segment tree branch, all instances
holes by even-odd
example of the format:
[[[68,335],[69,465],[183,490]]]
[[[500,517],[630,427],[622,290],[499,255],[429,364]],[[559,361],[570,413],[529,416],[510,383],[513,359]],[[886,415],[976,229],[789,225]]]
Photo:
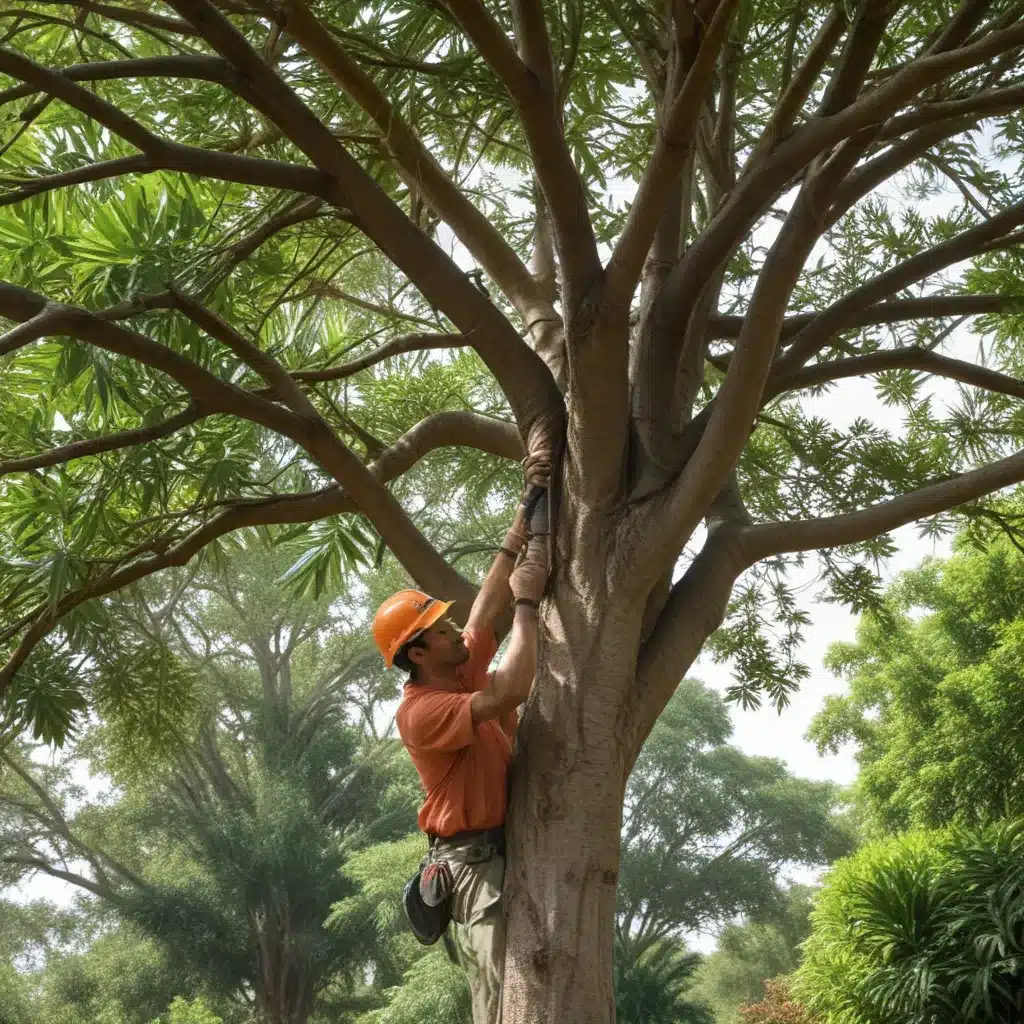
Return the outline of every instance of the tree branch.
[[[159,163],[144,155],[137,155],[87,165],[73,170],[28,180],[19,187],[0,194],[0,207],[14,205],[34,196],[69,186],[97,181],[134,173],[147,173],[160,169]]]
[[[338,86],[348,93],[382,130],[386,144],[400,165],[422,191],[431,207],[447,224],[509,299],[528,325],[539,317],[555,315],[551,303],[544,298],[520,258],[492,223],[459,189],[370,76],[364,72],[339,43],[313,16],[304,0],[296,0],[285,9],[283,27],[323,66]]]
[[[920,347],[907,347],[869,353],[862,355],[819,363],[798,370],[773,386],[771,398],[780,393],[818,386],[839,379],[869,375],[895,369],[911,369],[933,374],[993,392],[1024,399],[1024,381],[966,361],[954,359]]]
[[[106,81],[133,78],[182,78],[209,81],[237,89],[241,83],[229,65],[222,58],[198,55],[177,55],[110,61],[99,61],[75,65],[52,72],[70,81]],[[0,92],[0,106],[18,99],[29,97],[39,91],[38,87],[27,83]]]
[[[1021,482],[1024,478],[1024,450],[988,465],[856,512],[814,520],[803,520],[753,526],[747,533],[746,545],[754,562],[780,553],[815,550],[860,543],[908,524],[949,510],[959,505]]]
[[[782,375],[791,372],[816,354],[836,333],[844,328],[855,313],[866,306],[875,304],[896,292],[983,251],[985,247],[1024,223],[1024,202],[1018,202],[981,224],[919,254],[876,277],[850,292],[816,317],[814,321],[800,332],[784,355],[777,360],[776,374]]]
[[[35,0],[45,4],[55,6],[72,6],[84,11],[124,23],[190,36],[196,34],[187,22],[143,10],[126,8],[90,0]]]
[[[386,359],[403,354],[420,351],[463,348],[469,345],[469,338],[460,334],[443,335],[439,334],[413,334],[395,338],[366,354],[334,367],[330,367],[319,370],[302,370],[293,372],[291,376],[298,381],[320,382],[344,379],[354,375]]]
[[[0,198],[4,204],[57,187],[112,176],[130,171],[178,170],[247,184],[276,187],[332,199],[330,185],[323,175],[306,167],[189,147],[160,138],[115,106],[66,77],[7,49],[0,48],[0,72],[7,74],[65,102],[142,150],[144,156],[104,162],[61,175],[49,176],[35,183],[28,183],[22,192]],[[250,90],[238,85],[239,95],[251,102]]]
[[[904,66],[885,83],[834,114],[816,117],[784,139],[751,173],[742,178],[734,192],[676,268],[665,288],[666,312],[677,320],[686,316],[687,307],[719,265],[728,256],[765,209],[771,205],[795,176],[820,154],[861,131],[884,123],[901,104],[951,75],[979,65],[1007,51],[1024,45],[1024,21],[1006,29],[988,33],[976,42],[956,50],[922,57]]]
[[[889,147],[886,151],[856,167],[838,187],[833,195],[826,222],[829,227],[838,222],[841,217],[850,210],[857,201],[918,159],[927,157],[928,152],[939,143],[951,137],[976,127],[982,116],[977,115],[951,120],[940,120],[924,126],[913,132],[905,139]]]
[[[148,427],[137,428],[95,438],[80,440],[35,455],[0,461],[0,477],[18,472],[23,472],[69,462],[79,458],[143,444],[169,436],[200,419],[199,410],[194,406],[190,406],[178,414]]]
[[[17,348],[41,336],[62,334],[140,362],[164,373],[188,391],[201,414],[207,415],[213,412],[231,413],[260,424],[278,433],[293,436],[300,422],[295,415],[262,398],[224,381],[172,349],[139,333],[101,319],[95,314],[82,308],[52,304],[36,293],[5,282],[0,282],[0,315],[19,322],[29,321],[34,330]],[[0,340],[0,355],[14,349]]]
[[[263,377],[280,400],[286,404],[296,415],[318,422],[322,418],[309,399],[280,363],[242,335],[222,318],[172,286],[170,290],[173,306],[211,337],[219,341],[228,348],[244,363]]]
[[[901,0],[876,0],[860,5],[841,57],[824,93],[818,115],[824,117],[837,113],[855,102],[859,91],[865,80],[888,25],[899,9]]]
[[[879,139],[886,140],[897,138],[919,128],[941,121],[952,121],[967,116],[977,121],[985,117],[1016,111],[1024,102],[1024,84],[988,90],[960,99],[921,103],[914,111],[890,119],[880,132]]]
[[[573,319],[600,278],[601,266],[582,182],[565,141],[542,6],[534,0],[512,0],[520,57],[480,0],[445,0],[445,4],[509,92],[528,139],[537,177],[551,215],[562,274],[564,315],[571,335]]]
[[[241,33],[206,0],[171,0],[170,5],[199,29],[204,39],[239,71],[260,108],[284,130],[286,135],[329,177],[328,197],[352,212],[354,223],[403,271],[431,304],[444,311],[463,333],[472,336],[474,346],[501,384],[524,434],[538,417],[562,409],[562,401],[549,372],[537,355],[526,345],[498,309],[472,284],[451,258],[412,222],[349,153],[345,151],[317,117],[251,47]]]
[[[351,304],[385,318],[396,318],[427,327],[434,327],[434,321],[395,308],[382,305],[347,292],[327,280],[312,280],[304,291],[293,296],[292,302],[311,296],[326,297]]]
[[[847,24],[847,14],[842,4],[836,4],[825,18],[796,73],[786,86],[760,138],[753,148],[744,169],[743,174],[749,173],[766,153],[771,151],[791,128],[796,118],[817,82],[828,60],[838,43]]]
[[[60,869],[41,858],[18,855],[7,855],[0,858],[3,863],[29,867],[80,888],[84,889],[105,900],[112,902],[117,902],[117,898],[112,889],[92,881],[84,876]]]
[[[849,329],[921,319],[977,315],[1015,311],[1024,306],[1024,296],[981,295],[926,296],[917,298],[893,299],[859,309],[850,316],[845,329]],[[744,316],[719,316],[711,318],[709,328],[710,337],[717,339],[731,339],[739,336],[745,320]],[[811,325],[822,312],[798,313],[785,318],[780,333],[780,340],[785,341]]]
[[[693,138],[701,111],[714,82],[714,68],[727,37],[739,0],[720,0],[692,65],[659,130],[654,150],[641,179],[624,227],[607,267],[607,284],[614,301],[630,303],[668,195],[693,147]]]
[[[82,603],[115,591],[163,569],[187,564],[199,551],[223,535],[245,527],[313,522],[335,515],[360,511],[360,506],[351,494],[337,484],[319,491],[243,501],[222,510],[184,537],[170,536],[148,542],[149,553],[134,558],[127,564],[114,568],[85,587],[62,596],[53,615],[44,610],[35,618],[0,673],[0,699],[13,677],[41,640],[58,625],[61,618]],[[446,445],[470,446],[505,458],[522,458],[523,448],[519,432],[513,424],[467,412],[445,412],[426,418],[407,432],[364,471],[379,488],[406,471],[432,451]],[[416,581],[439,596],[459,602],[455,612],[464,617],[472,604],[476,589],[454,571],[439,576],[427,566],[422,576],[407,565]]]
[[[712,501],[726,484],[745,445],[760,405],[772,363],[785,309],[819,231],[816,196],[817,179],[805,183],[768,254],[753,293],[750,306],[725,377],[711,406],[707,422],[691,456],[668,488],[647,500],[645,508],[638,507],[638,515],[659,532],[631,568],[642,579],[655,575],[659,567],[680,550],[687,537],[691,536]]]

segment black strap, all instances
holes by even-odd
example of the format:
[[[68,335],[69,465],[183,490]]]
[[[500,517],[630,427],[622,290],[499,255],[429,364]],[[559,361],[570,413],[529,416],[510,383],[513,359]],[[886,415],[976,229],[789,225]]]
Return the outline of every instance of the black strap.
[[[504,843],[505,836],[503,826],[494,829],[461,831],[448,836],[442,836],[428,833],[428,841],[431,848],[439,841],[450,843],[474,843],[498,845]]]

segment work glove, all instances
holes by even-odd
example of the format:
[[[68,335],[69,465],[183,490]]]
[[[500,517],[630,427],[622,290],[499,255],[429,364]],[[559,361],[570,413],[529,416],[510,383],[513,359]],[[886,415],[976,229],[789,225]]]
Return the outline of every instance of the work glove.
[[[524,505],[520,504],[513,522],[506,535],[501,547],[502,551],[513,559],[517,559],[528,540],[528,528],[526,522]]]
[[[547,488],[550,482],[551,468],[551,454],[549,450],[544,450],[534,454],[528,455],[522,462],[524,480],[528,491],[535,487]]]
[[[549,575],[549,567],[546,537],[539,536],[530,539],[525,556],[511,575],[509,584],[515,602],[524,601],[538,605],[543,595]]]

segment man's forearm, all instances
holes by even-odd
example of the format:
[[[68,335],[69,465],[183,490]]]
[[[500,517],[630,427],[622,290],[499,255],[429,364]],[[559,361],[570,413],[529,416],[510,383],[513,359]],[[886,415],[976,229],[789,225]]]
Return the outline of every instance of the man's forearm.
[[[517,605],[509,647],[499,666],[492,675],[490,685],[472,695],[470,705],[474,725],[491,720],[514,710],[528,698],[536,672],[538,629],[536,609],[526,605]]]
[[[493,690],[503,703],[509,703],[514,707],[526,700],[529,695],[537,670],[538,646],[538,614],[535,606],[519,603],[515,608],[512,631],[507,650],[493,677]]]
[[[508,583],[520,550],[503,547],[495,558],[474,602],[467,625],[475,629],[489,629],[501,639],[509,626],[509,605],[512,598]],[[520,506],[508,535],[520,532],[525,542],[526,530],[522,506]]]

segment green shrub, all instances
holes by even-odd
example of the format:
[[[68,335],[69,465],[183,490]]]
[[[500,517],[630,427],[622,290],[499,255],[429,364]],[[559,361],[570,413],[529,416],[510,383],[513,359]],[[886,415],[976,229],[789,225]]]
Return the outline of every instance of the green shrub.
[[[973,1021],[1016,1021],[1024,1014],[1024,819],[1001,822],[978,831],[953,830],[912,833],[866,847],[834,867],[812,913],[813,931],[805,946],[804,962],[795,977],[794,994],[808,1009],[832,1024],[955,1024]]]

